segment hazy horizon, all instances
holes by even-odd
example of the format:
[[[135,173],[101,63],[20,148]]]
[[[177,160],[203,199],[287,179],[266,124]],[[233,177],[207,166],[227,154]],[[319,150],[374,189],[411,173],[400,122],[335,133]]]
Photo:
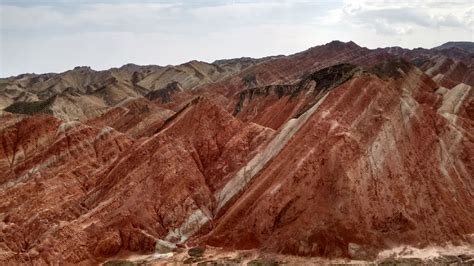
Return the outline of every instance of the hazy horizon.
[[[431,48],[449,41],[474,41],[473,1],[345,1],[149,1],[39,1],[23,0],[19,1],[1,0],[0,76],[5,77],[26,73],[62,72],[78,66],[89,66],[93,69],[102,70],[130,63],[141,65],[174,65],[194,60],[210,62],[220,59],[247,57],[256,58],[281,54],[288,55],[335,40],[347,42],[351,40],[361,46],[371,48],[398,46],[406,48]]]

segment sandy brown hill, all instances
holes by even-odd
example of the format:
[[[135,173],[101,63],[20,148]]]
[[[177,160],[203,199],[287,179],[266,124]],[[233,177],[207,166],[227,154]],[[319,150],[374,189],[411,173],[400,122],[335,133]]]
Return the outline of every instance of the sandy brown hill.
[[[36,112],[46,112],[64,120],[85,120],[96,116],[127,99],[146,95],[154,92],[163,94],[169,84],[177,83],[182,88],[189,90],[199,85],[211,83],[237,72],[253,64],[253,61],[243,65],[238,62],[226,62],[225,69],[216,64],[212,64],[196,61],[192,61],[187,63],[175,66],[139,66],[130,64],[104,71],[95,71],[88,67],[80,67],[58,74],[45,74],[39,75],[33,74],[23,75],[2,79],[0,86],[0,109],[10,108],[7,111],[30,114]],[[50,108],[36,108],[42,106],[46,102],[51,102]],[[57,95],[62,95],[61,101],[51,101]]]

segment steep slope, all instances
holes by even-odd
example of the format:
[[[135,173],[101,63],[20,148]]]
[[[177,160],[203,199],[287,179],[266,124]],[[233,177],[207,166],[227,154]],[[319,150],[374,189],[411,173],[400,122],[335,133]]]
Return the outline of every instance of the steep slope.
[[[89,120],[85,121],[86,124],[97,127],[103,127],[107,126],[126,134],[131,137],[136,138],[154,135],[166,120],[176,112],[170,110],[161,108],[141,96],[137,98],[131,98],[112,108],[105,113]]]
[[[457,60],[453,60],[445,56],[435,56],[420,66],[420,69],[424,70],[426,74],[432,77],[435,82],[444,87],[451,88],[455,86],[460,83],[464,83],[474,87],[474,65],[467,66],[461,61]]]
[[[245,167],[251,174],[244,179],[237,175],[233,177],[233,189],[240,189],[240,193],[234,193],[220,204],[219,215],[208,235],[195,240],[212,245],[238,249],[261,248],[283,253],[318,256],[356,256],[354,249],[361,250],[369,257],[382,249],[402,244],[420,245],[467,240],[474,229],[473,203],[474,183],[472,122],[463,118],[459,113],[474,101],[471,86],[461,85],[450,95],[438,96],[435,92],[436,86],[425,74],[413,67],[392,65],[401,77],[383,75],[390,69],[385,68],[379,77],[369,73],[360,73],[331,91],[303,115],[286,123],[277,134],[284,143],[269,143],[281,151],[262,154],[273,157]]]
[[[87,210],[83,202],[95,179],[102,168],[110,166],[120,154],[132,144],[128,138],[116,132],[106,129],[101,130],[88,127],[76,122],[61,122],[53,117],[46,115],[36,115],[22,119],[17,123],[1,131],[2,151],[1,149],[2,171],[8,175],[2,176],[0,193],[3,200],[1,204],[2,222],[1,221],[2,239],[0,244],[2,263],[15,263],[33,261],[44,263],[51,263],[49,256],[55,253],[60,252],[71,261],[85,251],[83,247],[77,246],[69,250],[64,250],[62,245],[54,241],[65,231],[72,230],[69,223],[86,214]],[[72,236],[68,241],[75,242],[82,236]]]
[[[272,135],[273,131],[254,124],[244,124],[205,98],[197,98],[178,113],[166,121],[157,134],[136,141],[107,126],[101,129],[76,122],[62,122],[48,115],[37,115],[26,117],[1,131],[1,170],[7,175],[2,175],[0,194],[4,200],[0,206],[2,217],[1,228],[2,236],[0,244],[2,263],[30,262],[35,263],[94,263],[122,251],[153,252],[156,240],[160,238],[172,241],[183,241],[199,229],[201,224],[209,220],[215,207],[213,191],[227,181],[228,177],[258,151],[260,146]],[[148,106],[146,102],[132,101],[127,105],[130,113]],[[100,119],[91,125],[102,127],[105,119]],[[57,198],[63,199],[59,204]]]
[[[195,152],[198,157],[201,170],[206,177],[212,190],[220,186],[224,178],[239,168],[246,159],[249,153],[255,154],[259,145],[267,140],[272,134],[273,130],[258,125],[253,123],[243,123],[226,112],[222,108],[203,97],[198,97],[193,100],[173,117],[166,121],[159,134],[165,133],[171,137],[180,136],[186,136],[185,143]],[[213,131],[213,135],[208,133]]]
[[[453,43],[448,43],[444,45],[430,49],[418,48],[412,50],[399,47],[393,47],[377,49],[398,56],[403,57],[405,60],[410,61],[416,65],[428,75],[434,79],[439,85],[450,88],[460,83],[464,83],[474,87],[474,53],[469,49],[460,49]],[[466,43],[465,46],[468,47],[473,43]]]
[[[358,69],[353,65],[347,64],[339,64],[308,74],[295,84],[272,85],[261,87],[256,87],[247,89],[240,92],[238,96],[238,100],[235,106],[233,114],[244,121],[251,121],[274,129],[278,129],[285,122],[290,118],[299,116],[311,106],[325,95],[329,90],[350,78]]]

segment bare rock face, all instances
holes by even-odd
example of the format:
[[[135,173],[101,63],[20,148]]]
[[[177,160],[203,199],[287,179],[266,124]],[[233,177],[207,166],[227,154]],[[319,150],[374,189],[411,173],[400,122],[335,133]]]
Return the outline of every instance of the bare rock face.
[[[164,122],[176,112],[162,108],[142,97],[130,99],[108,110],[108,111],[101,115],[85,121],[86,124],[97,127],[109,127],[126,134],[131,137],[136,138],[153,135],[161,128]]]
[[[471,83],[472,53],[458,48],[408,50],[400,48],[370,50],[354,44],[335,41],[294,55],[255,59],[245,58],[217,61],[212,64],[194,61],[178,66],[129,66],[96,72],[85,66],[59,74],[23,75],[2,80],[0,88],[0,103],[6,107],[0,116],[0,264],[89,264],[127,262],[112,259],[131,255],[175,252],[175,262],[200,261],[216,250],[252,249],[281,254],[375,261],[379,252],[405,245],[428,247],[435,244],[474,245],[474,179],[474,94]],[[255,257],[247,260],[257,263],[263,260]],[[197,251],[192,256],[183,250]],[[460,256],[456,261],[471,260]]]
[[[348,79],[357,71],[356,66],[349,64],[338,64],[306,75],[296,84],[271,85],[262,87],[256,87],[244,90],[239,93],[237,102],[235,106],[233,114],[245,121],[250,121],[276,129],[280,128],[284,122],[293,117],[297,117],[306,111],[309,107],[313,105],[325,95],[328,91],[344,82]]]
[[[88,126],[78,122],[63,122],[46,115],[28,117],[2,130],[4,171],[8,175],[2,176],[2,198],[9,199],[2,203],[2,240],[6,245],[6,251],[16,255],[14,260],[44,262],[68,262],[93,261],[114,255],[123,250],[142,252],[154,251],[156,239],[178,242],[184,241],[212,218],[214,203],[212,191],[250,157],[272,134],[272,130],[253,124],[244,124],[205,98],[198,98],[167,121],[160,132],[148,138],[142,138],[136,141],[108,126],[101,128]],[[119,120],[101,118],[90,125],[103,126],[103,121],[110,121],[110,125],[122,129]],[[58,198],[68,199],[58,204],[54,204]]]
[[[117,232],[111,232],[104,234],[104,237],[100,240],[99,240],[95,249],[94,250],[94,255],[99,256],[97,257],[104,256],[108,256],[116,254],[119,252],[122,246],[122,240],[120,234]]]
[[[399,77],[387,77],[382,79],[371,73],[360,73],[331,91],[301,117],[287,122],[281,131],[296,127],[280,152],[247,182],[244,192],[232,202],[214,223],[214,227],[209,233],[198,240],[209,244],[238,248],[264,248],[283,253],[317,256],[350,256],[354,249],[349,247],[351,243],[382,249],[396,243],[412,244],[465,239],[472,231],[474,218],[471,211],[474,207],[470,199],[473,188],[473,143],[469,136],[462,133],[472,131],[472,122],[467,122],[455,111],[443,112],[443,105],[449,101],[435,94],[436,86],[419,70],[413,67],[405,70],[396,65]],[[457,106],[465,106],[472,98],[472,90],[467,86],[462,97],[458,98]],[[465,217],[452,220],[447,217]]]

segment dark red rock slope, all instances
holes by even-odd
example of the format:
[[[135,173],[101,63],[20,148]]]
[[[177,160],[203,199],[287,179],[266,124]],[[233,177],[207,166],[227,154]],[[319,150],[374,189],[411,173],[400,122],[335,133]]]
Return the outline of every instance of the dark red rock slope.
[[[232,204],[225,204],[210,232],[198,240],[208,244],[239,249],[246,248],[265,248],[272,251],[293,254],[317,256],[350,256],[348,246],[352,243],[364,247],[381,249],[391,247],[394,243],[414,245],[463,240],[473,231],[474,221],[472,196],[474,191],[473,169],[474,145],[472,141],[473,123],[459,116],[458,112],[472,101],[472,90],[465,88],[455,110],[448,106],[450,101],[435,93],[437,87],[425,74],[412,66],[400,67],[403,72],[397,78],[387,77],[382,78],[370,73],[360,73],[328,93],[318,104],[302,116],[287,123],[284,127],[299,127],[287,141],[283,149],[247,181],[241,194]]]

